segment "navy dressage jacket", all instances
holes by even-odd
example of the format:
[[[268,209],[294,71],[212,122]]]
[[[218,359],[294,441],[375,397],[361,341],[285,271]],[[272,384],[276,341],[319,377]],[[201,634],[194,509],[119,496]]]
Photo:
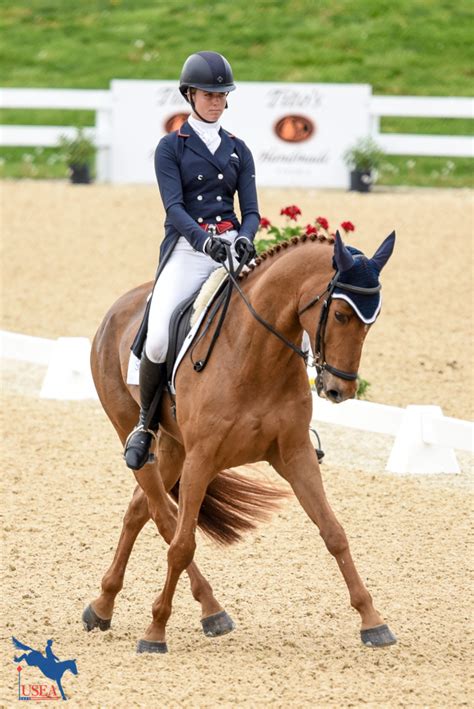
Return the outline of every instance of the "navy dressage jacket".
[[[244,142],[221,128],[219,132],[221,142],[215,153],[211,152],[186,121],[180,130],[168,134],[161,139],[155,151],[155,169],[162,200],[166,211],[165,236],[160,249],[160,261],[181,235],[185,236],[194,249],[201,251],[209,235],[199,224],[217,224],[222,221],[231,221],[241,236],[247,236],[252,242],[258,228],[260,219],[256,192],[254,160],[250,151]],[[234,194],[238,194],[242,222],[237,218],[234,208]]]

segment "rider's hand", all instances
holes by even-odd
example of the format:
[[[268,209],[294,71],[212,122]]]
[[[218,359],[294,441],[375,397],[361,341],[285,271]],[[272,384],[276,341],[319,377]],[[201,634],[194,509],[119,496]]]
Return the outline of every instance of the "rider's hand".
[[[245,236],[239,236],[234,243],[236,255],[240,263],[246,264],[256,257],[256,250],[253,243]]]
[[[210,236],[206,242],[204,247],[205,253],[211,257],[215,261],[219,263],[224,263],[227,257],[227,253],[224,241],[220,237]]]

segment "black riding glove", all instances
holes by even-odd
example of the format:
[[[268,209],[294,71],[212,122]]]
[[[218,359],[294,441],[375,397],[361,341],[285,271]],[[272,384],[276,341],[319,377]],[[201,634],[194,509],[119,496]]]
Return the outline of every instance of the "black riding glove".
[[[234,244],[236,253],[239,263],[243,263],[246,264],[256,257],[256,250],[253,243],[248,238],[244,236],[239,236],[236,240]]]
[[[210,236],[206,243],[204,248],[206,254],[210,256],[213,260],[219,263],[224,263],[227,257],[227,253],[226,248],[224,242],[220,237]]]

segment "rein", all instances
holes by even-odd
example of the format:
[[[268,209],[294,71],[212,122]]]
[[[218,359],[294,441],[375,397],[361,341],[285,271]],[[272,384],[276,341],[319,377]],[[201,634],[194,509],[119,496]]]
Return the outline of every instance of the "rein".
[[[314,356],[311,366],[316,368],[318,376],[325,370],[336,377],[349,381],[354,381],[359,373],[348,372],[336,368],[327,363],[325,359],[325,337],[329,308],[333,298],[333,293],[336,287],[346,291],[360,294],[371,295],[381,291],[381,285],[373,287],[365,287],[355,286],[339,281],[341,271],[337,271],[324,290],[313,298],[297,312],[299,316],[318,303],[326,295],[321,311],[315,339]],[[220,332],[227,310],[233,287],[238,292],[252,316],[271,333],[304,360],[308,365],[308,353],[293,343],[261,316],[252,306],[239,284],[237,280],[245,264],[241,263],[238,268],[234,271],[230,242],[225,242],[229,267],[223,262],[223,266],[229,275],[229,286],[224,298],[224,305],[215,331],[205,358],[194,363],[194,369],[199,372],[203,370],[206,365]],[[219,300],[212,312],[205,329],[195,344],[199,342],[208,330],[223,301]]]

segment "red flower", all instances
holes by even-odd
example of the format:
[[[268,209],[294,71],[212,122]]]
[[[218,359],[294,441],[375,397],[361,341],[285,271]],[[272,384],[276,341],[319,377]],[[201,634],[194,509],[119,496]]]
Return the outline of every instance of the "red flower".
[[[323,229],[328,230],[329,228],[329,224],[328,220],[324,217],[317,217],[316,220],[316,224],[318,225]]]
[[[305,232],[304,233],[308,236],[312,235],[313,234],[317,234],[317,228],[314,226],[310,224],[307,224],[305,228]]]
[[[348,221],[345,221],[341,223],[341,226],[346,232],[355,231],[355,227],[352,222]]]
[[[259,225],[261,229],[267,229],[271,227],[271,221],[264,217],[262,217]]]
[[[292,205],[282,209],[281,210],[280,214],[286,216],[287,216],[292,220],[297,220],[298,215],[301,215],[301,210],[296,205]]]

